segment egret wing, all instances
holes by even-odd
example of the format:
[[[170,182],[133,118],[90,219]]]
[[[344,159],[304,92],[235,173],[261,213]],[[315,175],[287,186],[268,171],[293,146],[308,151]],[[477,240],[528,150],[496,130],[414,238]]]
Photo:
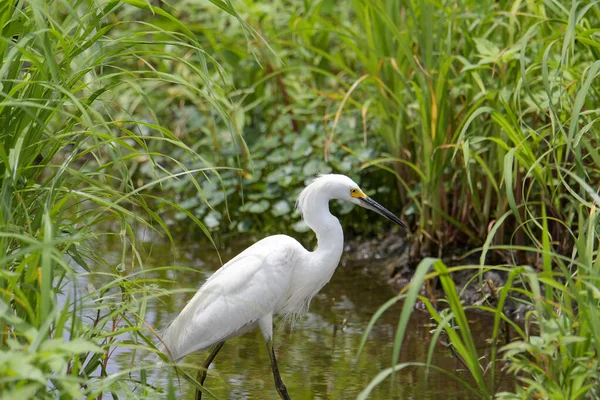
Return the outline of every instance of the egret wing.
[[[166,331],[163,340],[173,359],[179,359],[192,352],[207,348],[214,344],[245,332],[253,328],[261,317],[272,312],[285,300],[290,282],[299,244],[293,239],[286,237],[289,241],[274,236],[263,240],[250,247],[226,264],[209,278]]]

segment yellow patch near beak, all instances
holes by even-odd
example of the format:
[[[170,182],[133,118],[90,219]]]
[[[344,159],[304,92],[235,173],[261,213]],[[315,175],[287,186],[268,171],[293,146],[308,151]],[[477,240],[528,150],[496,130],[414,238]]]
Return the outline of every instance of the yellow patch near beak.
[[[354,198],[360,198],[365,199],[368,197],[359,189],[351,189],[350,192],[350,196]]]

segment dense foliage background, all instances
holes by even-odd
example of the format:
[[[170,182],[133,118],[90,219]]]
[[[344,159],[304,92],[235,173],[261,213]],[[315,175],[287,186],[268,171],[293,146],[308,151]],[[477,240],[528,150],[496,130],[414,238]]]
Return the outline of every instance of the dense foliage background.
[[[306,230],[293,206],[296,194],[318,171],[349,174],[371,194],[410,223],[415,254],[437,256],[450,246],[463,245],[479,250],[480,265],[448,268],[439,261],[424,259],[411,284],[396,300],[406,300],[398,328],[395,364],[413,304],[418,298],[426,304],[440,334],[444,330],[472,375],[482,398],[496,397],[496,366],[501,362],[523,381],[513,392],[498,395],[503,398],[598,398],[598,354],[600,349],[598,223],[600,168],[599,137],[600,3],[577,1],[443,1],[389,0],[244,2],[183,0],[168,3],[133,0],[5,1],[0,4],[0,138],[0,249],[0,360],[1,395],[14,398],[96,397],[107,391],[129,397],[133,386],[146,395],[173,396],[175,389],[146,386],[144,365],[112,375],[105,368],[114,348],[153,348],[155,332],[144,323],[145,302],[168,294],[143,266],[134,230],[141,225],[168,237],[180,229],[205,235],[235,232],[302,232]],[[448,275],[459,268],[472,271],[474,281],[484,285],[486,271],[499,270],[507,280],[478,305],[466,307]],[[495,323],[488,356],[482,358],[471,339],[465,308],[492,313]],[[348,233],[368,235],[382,230],[363,213],[336,204]],[[115,265],[95,251],[94,242],[102,235],[117,236],[122,243],[123,258]],[[438,276],[446,296],[443,312],[419,293],[423,281]],[[503,307],[508,298],[528,306],[528,327],[515,325]],[[82,274],[99,273],[89,266],[103,265],[104,287],[73,290]],[[514,329],[517,338],[500,351],[501,321]],[[382,373],[362,394],[397,370],[406,366],[399,364]]]

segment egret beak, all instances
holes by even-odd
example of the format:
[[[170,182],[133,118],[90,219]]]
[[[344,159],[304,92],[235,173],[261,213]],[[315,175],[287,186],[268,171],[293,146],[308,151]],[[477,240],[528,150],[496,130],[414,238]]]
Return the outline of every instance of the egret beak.
[[[389,220],[397,224],[406,230],[407,228],[406,224],[398,217],[375,201],[369,197],[365,196],[366,197],[358,197],[358,199],[362,204],[363,207],[374,211]]]

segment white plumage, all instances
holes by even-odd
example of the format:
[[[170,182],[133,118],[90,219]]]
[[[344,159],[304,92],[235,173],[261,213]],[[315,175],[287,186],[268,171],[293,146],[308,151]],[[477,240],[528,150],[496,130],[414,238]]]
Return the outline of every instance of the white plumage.
[[[344,175],[320,175],[300,193],[296,205],[307,224],[317,235],[318,247],[310,253],[296,239],[283,235],[271,236],[261,240],[248,248],[223,266],[208,279],[164,333],[162,350],[174,360],[178,360],[190,353],[208,348],[249,331],[259,326],[268,345],[272,342],[272,317],[277,314],[283,315],[302,314],[307,310],[310,301],[331,278],[339,262],[343,248],[343,231],[338,219],[329,212],[328,202],[333,199],[349,201],[377,212],[396,223],[405,226],[397,217],[366,196],[351,179]],[[289,398],[278,373],[273,353],[272,360],[276,384],[281,397],[285,399]]]
[[[294,264],[303,248],[298,242],[288,236],[278,235],[265,238],[251,246],[226,264],[209,278],[166,331],[163,340],[171,354],[172,359],[177,360],[194,351],[206,349],[219,342],[246,332],[255,327],[260,318],[282,307],[289,289],[293,271],[289,266]]]

